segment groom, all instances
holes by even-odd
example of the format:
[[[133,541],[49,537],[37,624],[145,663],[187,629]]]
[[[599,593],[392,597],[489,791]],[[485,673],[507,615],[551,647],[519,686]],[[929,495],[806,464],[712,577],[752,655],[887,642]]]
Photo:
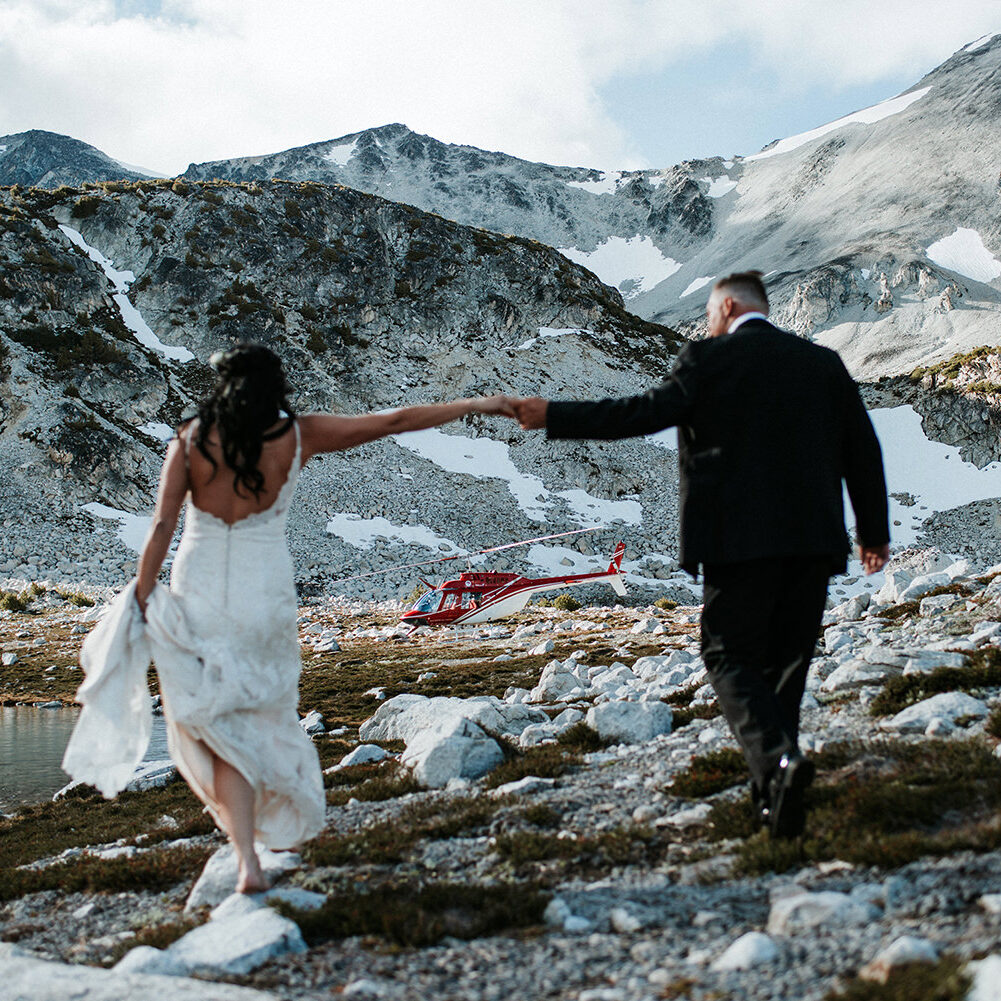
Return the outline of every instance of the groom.
[[[846,483],[856,519],[860,555],[866,574],[880,570],[890,555],[886,492],[880,447],[856,386],[836,353],[776,328],[767,320],[768,300],[759,272],[733,273],[715,283],[706,308],[710,339],[685,344],[667,382],[640,396],[592,402],[551,402],[535,397],[514,403],[523,429],[545,428],[549,438],[614,439],[650,434],[670,426],[679,425],[680,564],[691,573],[704,573],[704,604],[701,623],[702,656],[722,708],[750,768],[754,801],[773,838],[800,836],[805,824],[804,792],[813,779],[814,766],[798,749],[800,704],[826,601],[829,576],[845,571],[847,549],[841,485]]]

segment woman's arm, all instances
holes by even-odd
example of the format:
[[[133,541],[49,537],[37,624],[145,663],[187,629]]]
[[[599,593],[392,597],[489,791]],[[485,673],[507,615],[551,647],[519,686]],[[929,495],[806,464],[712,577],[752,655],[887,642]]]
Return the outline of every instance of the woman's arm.
[[[302,436],[303,462],[316,453],[342,450],[398,433],[435,427],[474,413],[514,416],[513,400],[505,396],[498,396],[462,399],[447,403],[416,406],[352,417],[319,414],[307,415],[300,420]]]
[[[175,530],[182,505],[188,489],[188,478],[183,444],[178,437],[170,442],[161,472],[156,503],[151,527],[148,533],[139,559],[136,588],[137,601],[144,614],[149,596],[152,591]]]

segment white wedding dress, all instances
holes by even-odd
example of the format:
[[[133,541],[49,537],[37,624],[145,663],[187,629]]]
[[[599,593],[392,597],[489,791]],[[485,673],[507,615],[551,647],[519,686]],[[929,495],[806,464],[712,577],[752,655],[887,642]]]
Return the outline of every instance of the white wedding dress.
[[[298,722],[297,706],[300,665],[293,567],[286,539],[287,513],[301,465],[299,429],[295,423],[296,450],[286,481],[271,507],[229,524],[188,502],[182,537],[173,563],[170,590],[158,584],[150,597],[144,629],[131,584],[86,641],[80,658],[88,677],[77,697],[85,706],[63,762],[66,771],[112,795],[125,785],[148,742],[148,696],[144,678],[151,654],[157,667],[167,723],[169,753],[182,774],[219,823],[210,750],[237,769],[255,789],[256,838],[270,848],[291,848],[323,828],[325,799],[317,752]]]

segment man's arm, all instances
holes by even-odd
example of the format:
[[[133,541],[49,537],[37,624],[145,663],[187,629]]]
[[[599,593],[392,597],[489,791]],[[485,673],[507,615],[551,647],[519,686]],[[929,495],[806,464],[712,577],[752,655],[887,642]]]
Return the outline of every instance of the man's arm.
[[[866,573],[873,573],[883,568],[889,556],[889,525],[886,486],[881,449],[871,421],[859,394],[856,384],[842,364],[845,386],[845,429],[843,460],[844,478],[855,515],[860,555]]]
[[[679,354],[674,369],[666,382],[644,394],[630,397],[604,399],[599,401],[547,401],[537,397],[526,398],[515,404],[516,414],[523,427],[528,429],[545,427],[549,438],[570,439],[596,439],[609,440],[647,435],[681,423],[685,423],[691,412],[695,396],[695,370],[692,358],[692,345],[686,345]]]

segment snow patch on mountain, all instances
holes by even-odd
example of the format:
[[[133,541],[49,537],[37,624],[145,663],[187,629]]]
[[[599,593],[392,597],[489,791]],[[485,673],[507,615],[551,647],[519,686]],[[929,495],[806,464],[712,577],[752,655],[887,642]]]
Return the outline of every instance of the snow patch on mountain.
[[[714,280],[716,275],[705,276],[694,279],[678,297],[683,298],[701,289]]]
[[[737,187],[738,182],[722,175],[721,177],[711,178],[707,177],[701,178],[702,182],[708,185],[707,196],[714,198],[718,198],[722,197]]]
[[[621,176],[621,172],[614,173],[602,173],[601,178],[596,180],[580,181],[566,181],[567,186],[579,188],[595,195],[614,194]]]
[[[134,514],[95,502],[82,505],[82,510],[94,517],[118,522],[117,534],[120,539],[128,548],[137,553],[141,552],[151,523],[151,517]]]
[[[334,145],[324,154],[324,159],[335,166],[341,167],[345,167],[357,148],[357,140],[350,143]]]
[[[941,267],[949,269],[975,281],[989,282],[1001,276],[1001,264],[985,246],[980,235],[975,229],[958,227],[954,233],[931,244],[926,251],[929,260]]]
[[[519,345],[516,350],[526,350],[536,345],[541,338],[547,338],[558,337],[569,334],[575,334],[583,332],[578,328],[558,328],[540,327],[538,336],[527,340]]]
[[[326,524],[326,533],[335,535],[356,548],[371,549],[379,538],[391,539],[406,543],[415,544],[451,555],[466,555],[467,551],[450,540],[439,536],[425,525],[397,525],[383,517],[363,518],[353,513],[341,512],[333,515]]]
[[[680,269],[682,264],[663,254],[656,246],[650,237],[638,235],[627,239],[613,235],[598,245],[596,249],[588,252],[572,247],[557,248],[559,252],[572,261],[588,268],[604,282],[618,288],[626,299],[648,291]]]
[[[642,519],[642,506],[635,500],[614,501],[596,498],[582,490],[569,490],[555,493],[549,492],[539,477],[519,471],[510,457],[508,444],[487,438],[475,438],[446,434],[435,428],[393,436],[397,443],[449,472],[467,475],[479,479],[496,478],[506,481],[509,490],[522,512],[535,521],[546,521],[549,515],[549,508],[556,497],[565,500],[575,519],[583,525],[619,520],[628,524],[639,525]]]
[[[152,436],[163,442],[169,441],[174,435],[174,429],[165,423],[157,422],[150,422],[143,425],[139,426],[138,430]]]
[[[89,245],[78,231],[67,225],[60,223],[59,228],[72,243],[87,254],[90,259],[100,267],[115,289],[112,298],[118,306],[123,321],[127,327],[143,345],[162,354],[165,358],[186,362],[193,360],[194,355],[184,347],[164,345],[147,324],[128,297],[129,286],[136,280],[133,271],[122,271],[115,268],[112,261],[106,257],[98,250]]]
[[[812,130],[783,139],[770,148],[761,152],[744,158],[745,163],[764,159],[790,152],[831,132],[848,125],[857,124],[872,124],[903,111],[930,91],[931,87],[926,87],[899,96],[862,110]]]
[[[968,52],[972,52],[981,48],[990,42],[993,38],[997,37],[997,33],[991,33],[982,36],[965,46],[961,51]]]

